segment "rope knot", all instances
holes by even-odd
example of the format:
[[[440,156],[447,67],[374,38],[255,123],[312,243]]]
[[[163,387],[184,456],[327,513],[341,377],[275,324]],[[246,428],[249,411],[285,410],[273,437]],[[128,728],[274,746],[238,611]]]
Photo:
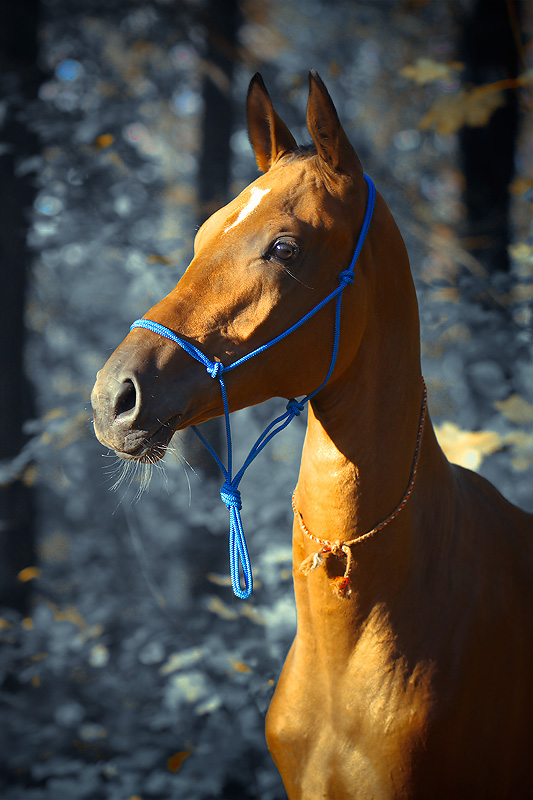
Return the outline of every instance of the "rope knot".
[[[355,278],[354,277],[354,273],[350,270],[343,270],[339,275],[339,282],[345,286],[349,284],[354,282]]]
[[[240,511],[242,507],[241,495],[238,489],[232,486],[227,482],[225,482],[220,491],[220,497],[228,509],[234,508]]]
[[[219,374],[222,373],[224,368],[222,362],[213,362],[206,366],[206,370],[211,377],[214,378],[218,377]]]
[[[299,416],[304,409],[305,408],[304,404],[300,402],[293,398],[288,401],[286,408],[291,414],[295,416]]]

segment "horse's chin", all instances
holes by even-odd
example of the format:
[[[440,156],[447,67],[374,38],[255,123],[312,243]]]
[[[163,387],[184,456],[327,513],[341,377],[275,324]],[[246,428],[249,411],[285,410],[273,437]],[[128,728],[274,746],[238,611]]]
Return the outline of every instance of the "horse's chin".
[[[176,431],[176,425],[171,423],[175,420],[171,420],[159,426],[152,434],[139,431],[131,431],[122,437],[118,448],[116,442],[107,442],[104,436],[98,436],[102,444],[110,446],[118,457],[125,461],[154,464],[165,456],[171,439]]]

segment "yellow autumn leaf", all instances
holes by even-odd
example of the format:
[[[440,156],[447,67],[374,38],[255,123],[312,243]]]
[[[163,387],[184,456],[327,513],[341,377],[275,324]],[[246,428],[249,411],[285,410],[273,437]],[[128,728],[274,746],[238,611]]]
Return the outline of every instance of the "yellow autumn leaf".
[[[446,95],[435,100],[428,111],[421,119],[418,126],[422,130],[428,130],[433,127],[440,135],[449,135],[456,132],[464,125],[464,111],[462,106],[465,93],[462,91],[453,95]]]
[[[250,667],[243,662],[236,659],[230,657],[230,661],[233,670],[238,672],[245,673],[250,672]]]
[[[503,443],[499,434],[493,431],[472,431],[464,430],[452,422],[447,421],[435,428],[438,441],[447,457],[453,463],[474,470],[478,468],[486,456],[493,453],[502,447]]]
[[[429,58],[419,58],[414,64],[408,65],[400,71],[401,75],[421,85],[441,80],[445,81],[453,79],[453,72],[464,69],[463,64],[459,62],[442,63]]]
[[[53,611],[55,620],[59,622],[64,621],[70,622],[76,625],[82,630],[87,627],[87,623],[86,623],[77,607],[73,605],[68,605],[61,609],[57,605],[50,601],[45,601],[46,603]]]
[[[505,435],[505,444],[511,446],[512,450],[512,455],[511,462],[512,466],[515,471],[523,471],[528,470],[533,463],[533,434],[527,434],[520,430],[515,430]]]
[[[231,586],[231,577],[224,575],[220,575],[211,572],[206,575],[208,580],[216,585],[221,586],[228,587],[226,586]]]
[[[529,245],[525,242],[520,242],[512,245],[508,248],[510,255],[516,260],[522,262],[526,264],[533,264],[533,246]]]
[[[504,93],[486,85],[468,91],[463,89],[455,94],[442,96],[435,100],[428,112],[423,116],[419,124],[420,130],[428,130],[433,127],[440,135],[449,135],[454,133],[464,126],[480,127],[486,124],[496,109],[505,103]]]
[[[114,136],[111,134],[102,134],[96,138],[94,144],[97,149],[103,149],[108,147],[112,145],[114,141]]]
[[[504,105],[506,101],[503,91],[495,91],[491,85],[480,86],[466,92],[465,104],[465,125],[472,127],[481,127],[488,123],[490,118],[496,109]]]
[[[495,402],[495,406],[505,417],[513,422],[520,424],[525,424],[533,422],[533,405],[515,393],[505,400]]]
[[[38,567],[30,566],[23,569],[17,574],[17,578],[21,583],[25,583],[37,578],[41,576],[41,571]]]
[[[40,652],[33,655],[30,660],[34,663],[40,661],[49,657],[48,653],[44,652]]]
[[[505,447],[511,447],[511,463],[514,470],[521,471],[528,469],[533,463],[533,434],[528,434],[521,430],[515,430],[501,435],[495,431],[470,431],[462,429],[454,423],[448,421],[435,428],[438,441],[447,457],[451,462],[476,471],[485,457]],[[514,396],[505,401],[498,401],[495,405],[511,420],[520,423],[530,422],[533,418],[533,406],[520,398],[515,401]]]
[[[511,194],[517,195],[521,195],[533,188],[533,177],[523,176],[516,176],[509,187]]]
[[[175,773],[179,771],[184,761],[191,755],[190,751],[187,750],[183,751],[177,752],[170,757],[167,761],[167,766],[166,764],[168,770]]]
[[[208,610],[226,620],[234,620],[238,618],[238,613],[225,604],[219,597],[214,596],[209,599],[207,606]]]
[[[189,667],[201,659],[204,653],[203,649],[199,648],[190,648],[186,650],[171,654],[165,663],[160,669],[160,674],[164,675],[168,675],[175,671],[179,670],[185,667]]]

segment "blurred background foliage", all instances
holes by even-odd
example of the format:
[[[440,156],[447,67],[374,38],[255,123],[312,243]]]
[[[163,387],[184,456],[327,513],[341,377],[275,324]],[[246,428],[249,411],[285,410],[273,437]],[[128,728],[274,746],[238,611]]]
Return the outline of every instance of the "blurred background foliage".
[[[308,68],[320,71],[364,165],[392,209],[408,245],[421,307],[423,367],[439,438],[450,459],[484,473],[510,501],[533,511],[533,377],[531,319],[533,301],[531,4],[514,0],[227,0],[23,0],[5,7],[0,20],[0,251],[3,291],[1,430],[0,792],[5,800],[94,800],[255,798],[281,800],[285,795],[264,743],[264,714],[295,627],[291,574],[291,493],[296,481],[304,421],[300,418],[260,457],[243,483],[244,517],[257,587],[249,603],[232,597],[226,572],[227,512],[218,499],[219,483],[203,458],[182,435],[138,503],[141,475],[126,475],[93,437],[89,397],[95,374],[138,316],[173,287],[190,260],[195,229],[209,212],[242,189],[257,173],[245,130],[244,101],[250,75],[260,69],[279,112],[300,142],[308,142],[305,120]],[[234,415],[238,461],[280,405],[275,401]]]

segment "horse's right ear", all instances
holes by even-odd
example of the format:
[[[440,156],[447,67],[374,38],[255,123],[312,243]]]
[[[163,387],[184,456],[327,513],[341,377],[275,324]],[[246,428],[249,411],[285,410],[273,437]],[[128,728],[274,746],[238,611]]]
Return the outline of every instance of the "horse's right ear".
[[[249,136],[259,169],[263,172],[268,171],[278,158],[282,155],[298,147],[295,140],[287,127],[274,110],[270,97],[260,74],[256,73],[250,83],[247,99],[247,119]]]
[[[333,102],[322,80],[315,70],[311,70],[309,74],[309,96],[307,108],[307,122],[308,128],[320,158],[333,172],[350,176],[362,173],[362,166],[340,122]]]

